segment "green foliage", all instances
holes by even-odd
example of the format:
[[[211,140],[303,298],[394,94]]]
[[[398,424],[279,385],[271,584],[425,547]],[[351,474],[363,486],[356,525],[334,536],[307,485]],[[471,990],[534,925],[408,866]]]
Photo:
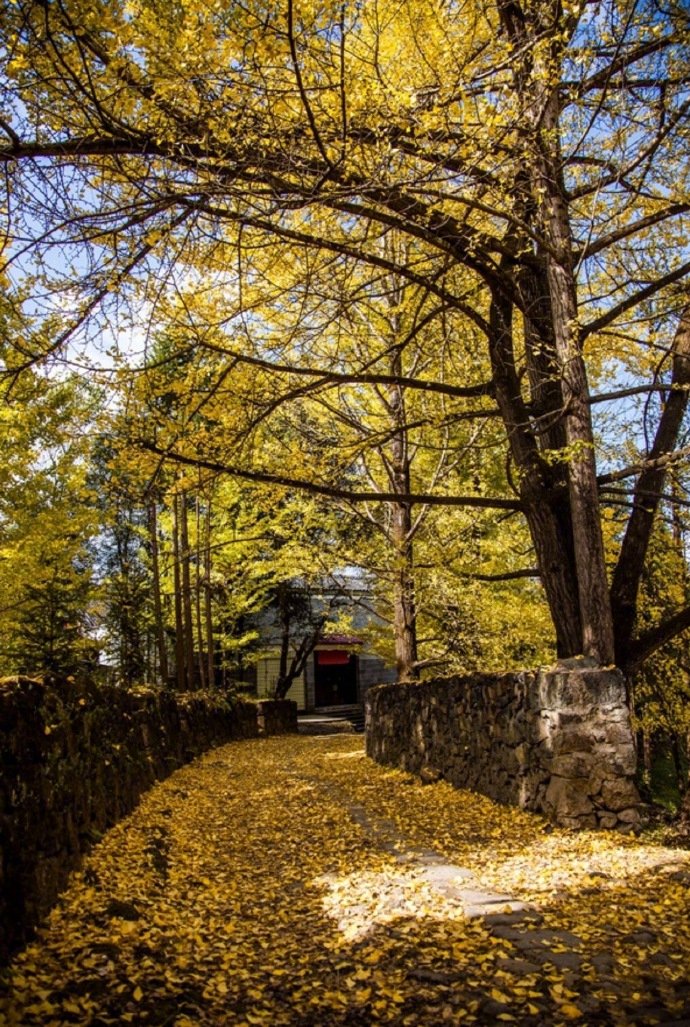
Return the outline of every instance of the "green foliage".
[[[651,657],[635,676],[633,682],[633,697],[635,714],[641,727],[652,735],[656,733],[683,738],[690,732],[690,642],[684,633],[673,639]],[[639,615],[640,627],[659,623],[664,617],[690,602],[690,579],[681,537],[673,538],[672,527],[662,523],[652,536],[651,550],[643,583]]]
[[[71,674],[94,663],[94,642],[89,637],[89,612],[93,595],[90,544],[97,526],[93,498],[87,484],[88,439],[82,433],[92,413],[92,396],[74,380],[52,385],[43,379],[26,374],[12,389],[5,390],[0,415],[0,474],[3,478],[0,502],[0,647],[5,670],[34,674],[46,673]]]

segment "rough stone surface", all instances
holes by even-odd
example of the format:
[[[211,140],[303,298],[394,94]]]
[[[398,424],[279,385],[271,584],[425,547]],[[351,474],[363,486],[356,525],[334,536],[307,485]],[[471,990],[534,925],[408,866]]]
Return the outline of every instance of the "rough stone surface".
[[[556,824],[577,828],[597,827],[629,830],[638,820],[639,797],[633,780],[636,758],[623,677],[616,669],[599,669],[575,660],[535,672],[437,679],[417,684],[381,685],[370,690],[366,703],[366,752],[380,763],[397,766],[426,780],[444,778],[456,786],[475,790],[500,802],[543,813]]]
[[[142,793],[155,782],[209,748],[236,739],[296,731],[296,706],[293,702],[270,703],[233,702],[208,694],[192,693],[178,694],[151,689],[133,691],[70,681],[48,682],[24,678],[0,679],[0,962],[29,936],[31,928],[43,918],[66,883],[70,871],[79,865],[81,854],[110,826],[133,809]]]
[[[265,700],[256,702],[258,730],[258,734],[268,736],[286,733],[298,732],[297,711],[297,705],[293,700]]]

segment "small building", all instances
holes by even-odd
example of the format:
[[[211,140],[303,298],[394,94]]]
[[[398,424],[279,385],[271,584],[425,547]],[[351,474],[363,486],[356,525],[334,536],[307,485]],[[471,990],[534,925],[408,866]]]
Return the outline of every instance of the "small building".
[[[353,636],[332,634],[322,636],[307,661],[303,672],[293,683],[286,697],[296,702],[299,711],[306,712],[322,709],[333,709],[363,705],[368,688],[378,683],[392,683],[395,679],[395,670],[387,665],[383,659],[363,651],[363,639]],[[257,693],[259,698],[272,696],[279,673],[280,660],[277,656],[268,656],[258,660],[256,666]]]

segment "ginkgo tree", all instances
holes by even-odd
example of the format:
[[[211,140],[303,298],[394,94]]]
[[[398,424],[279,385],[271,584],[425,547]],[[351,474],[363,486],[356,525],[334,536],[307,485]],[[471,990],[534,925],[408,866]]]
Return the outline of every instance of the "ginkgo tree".
[[[2,388],[0,415],[0,649],[4,672],[71,674],[91,668],[97,661],[97,643],[88,621],[96,606],[95,577],[91,544],[97,525],[95,501],[87,480],[89,440],[85,429],[94,410],[94,398],[76,380],[52,384],[40,376],[25,374],[15,389]]]
[[[13,370],[47,358],[131,299],[149,310],[181,270],[226,280],[229,306],[250,336],[261,263],[267,253],[286,265],[292,252],[306,253],[316,269],[374,267],[421,286],[447,308],[447,317],[475,332],[491,377],[462,385],[488,395],[504,431],[511,494],[424,497],[474,508],[518,510],[528,526],[561,657],[581,654],[631,671],[666,640],[690,625],[690,607],[684,606],[640,633],[635,628],[638,593],[656,510],[664,495],[668,468],[687,456],[676,444],[687,400],[690,316],[687,312],[688,126],[688,11],[683,1],[514,2],[439,4],[406,0],[395,6],[285,1],[277,6],[89,0],[40,3],[21,0],[3,9],[0,25],[4,37],[0,158],[6,166],[9,228],[4,251],[17,281],[36,275]],[[663,390],[667,398],[633,462],[599,467],[596,404]],[[616,564],[608,578],[602,529],[602,500],[628,488],[631,513],[618,538]],[[166,453],[216,471],[252,477],[241,457],[179,446]],[[366,498],[367,491],[292,473],[262,472],[278,483],[302,485],[339,498]],[[336,369],[346,375],[391,373],[374,343],[366,362]],[[282,289],[283,320],[306,323],[289,289]],[[388,255],[380,242],[390,230],[416,245]],[[305,362],[305,379],[332,370]],[[280,351],[265,351],[265,365],[280,361]],[[639,443],[639,425],[627,426]]]
[[[243,668],[277,646],[281,665],[277,691],[287,691],[328,625],[344,629],[342,610],[350,596],[333,572],[342,561],[341,543],[350,529],[341,514],[314,497],[258,482],[247,484],[194,467],[170,466],[152,453],[133,447],[132,440],[165,448],[183,437],[192,445],[237,446],[255,450],[269,466],[278,466],[296,452],[301,440],[288,418],[266,431],[259,422],[252,431],[248,423],[270,398],[267,384],[252,369],[228,379],[228,367],[215,346],[193,345],[195,326],[175,314],[174,304],[153,343],[152,360],[131,377],[122,376],[118,405],[106,432],[110,454],[103,496],[110,548],[119,554],[125,541],[126,565],[108,583],[131,589],[143,571],[143,601],[116,602],[114,641],[124,653],[126,629],[134,615],[143,626],[155,619],[158,639],[158,677],[182,690],[230,683],[243,676]],[[126,516],[124,525],[117,519],[123,497]]]
[[[165,361],[157,349],[149,373],[149,413],[130,432],[133,441],[162,454],[204,453],[226,462],[241,459],[252,486],[245,484],[243,503],[265,504],[266,486],[257,485],[291,470],[318,487],[318,482],[369,488],[371,503],[333,499],[344,513],[334,519],[321,502],[319,540],[337,551],[330,560],[359,567],[369,582],[376,614],[390,625],[399,679],[412,679],[426,666],[466,668],[487,657],[486,646],[469,637],[477,632],[478,617],[470,615],[470,584],[477,566],[476,539],[492,525],[458,509],[452,528],[443,506],[409,501],[409,493],[428,494],[433,487],[442,502],[451,502],[458,483],[471,487],[480,503],[484,494],[505,486],[501,430],[491,408],[480,409],[483,388],[459,384],[478,372],[481,355],[471,332],[459,336],[445,309],[418,286],[386,274],[351,273],[344,284],[336,268],[320,269],[307,255],[296,253],[285,268],[277,268],[273,254],[254,258],[254,285],[249,332],[228,308],[225,287],[185,290],[166,306],[166,338],[178,340]],[[286,294],[309,315],[288,329],[282,297]],[[336,369],[366,364],[374,342],[381,350],[380,371],[347,372]],[[232,591],[241,597],[254,575],[241,560],[242,571],[226,570],[236,583]],[[505,637],[506,619],[488,604],[482,622],[501,624],[495,635]],[[293,495],[286,506],[296,537],[303,517]],[[302,558],[300,573],[319,562],[319,545]],[[514,523],[503,532],[503,547],[510,549],[516,533]],[[375,649],[382,649],[380,622],[374,621]],[[280,365],[261,358],[267,350],[280,353]],[[394,238],[382,239],[381,252],[395,250]],[[332,371],[308,373],[306,360]],[[440,590],[442,568],[456,567]],[[512,578],[505,557],[499,579]],[[426,389],[421,375],[434,376],[434,388]],[[275,514],[285,504],[272,499]],[[510,657],[501,645],[503,666]],[[524,601],[541,606],[533,594]]]

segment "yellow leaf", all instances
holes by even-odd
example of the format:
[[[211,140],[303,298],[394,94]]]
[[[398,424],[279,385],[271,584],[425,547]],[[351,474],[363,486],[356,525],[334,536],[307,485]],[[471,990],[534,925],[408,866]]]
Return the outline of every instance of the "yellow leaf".
[[[133,997],[136,1002],[140,1002],[143,997],[143,992],[140,986],[137,985],[133,993]]]
[[[584,1014],[578,1007],[571,1003],[565,1003],[559,1006],[559,1013],[570,1019],[575,1019],[580,1017]]]
[[[365,960],[366,964],[375,964],[379,962],[382,957],[382,953],[376,950],[374,950],[366,955]]]

